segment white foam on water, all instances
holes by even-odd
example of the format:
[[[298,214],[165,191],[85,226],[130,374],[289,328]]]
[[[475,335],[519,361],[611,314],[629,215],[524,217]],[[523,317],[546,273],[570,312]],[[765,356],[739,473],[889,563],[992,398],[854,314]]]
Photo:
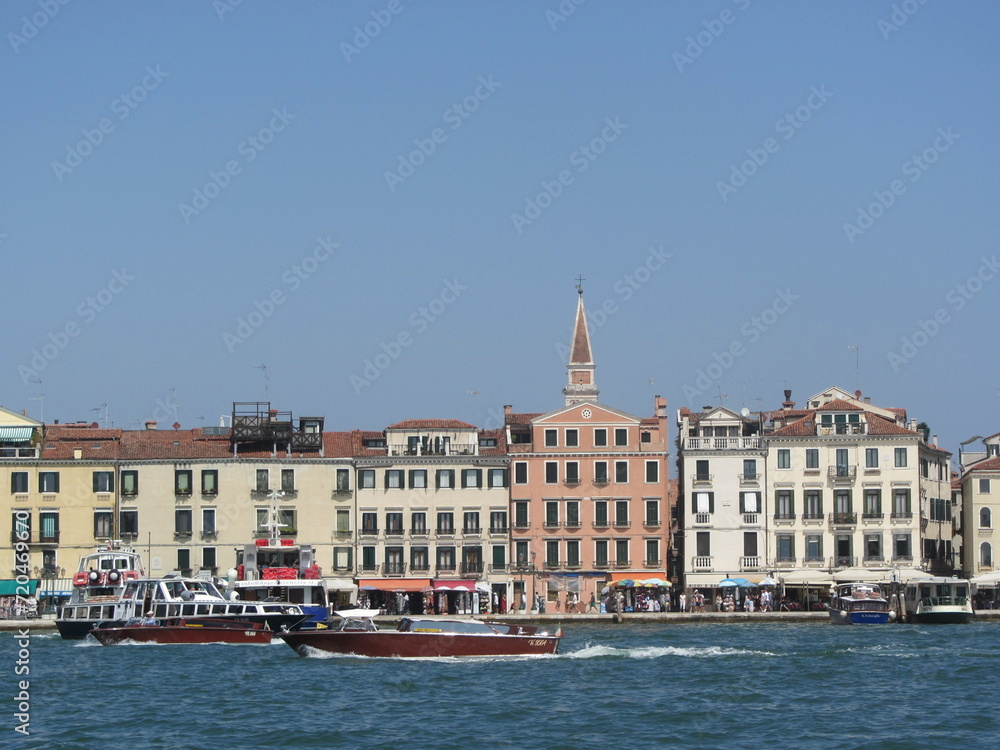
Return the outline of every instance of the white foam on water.
[[[609,657],[639,659],[652,659],[671,656],[694,658],[710,658],[740,656],[779,656],[774,652],[713,646],[705,647],[676,647],[670,646],[658,647],[654,646],[627,648],[622,649],[609,646],[589,644],[580,650],[561,655],[567,658],[579,659]]]

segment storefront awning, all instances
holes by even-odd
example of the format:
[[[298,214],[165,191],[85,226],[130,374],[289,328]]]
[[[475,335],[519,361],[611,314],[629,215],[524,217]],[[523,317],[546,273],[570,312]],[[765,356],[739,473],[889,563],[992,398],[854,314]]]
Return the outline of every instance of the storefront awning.
[[[0,596],[14,596],[18,595],[25,596],[31,596],[35,594],[39,581],[37,580],[29,580],[26,586],[23,584],[18,584],[16,580],[9,579],[7,580],[0,580]]]
[[[31,440],[33,429],[32,427],[0,427],[0,441],[5,442],[27,442]]]
[[[476,580],[439,580],[434,582],[434,589],[437,591],[462,591],[471,592],[476,591]]]
[[[328,591],[345,590],[353,590],[357,588],[357,585],[349,578],[344,578],[325,578],[324,581]]]
[[[428,579],[404,579],[359,579],[358,586],[359,590],[404,591],[421,591],[422,589],[430,587],[431,581]]]
[[[654,578],[661,579],[666,579],[666,572],[662,570],[644,570],[642,571],[611,572],[609,580],[612,583],[623,580],[642,580]]]

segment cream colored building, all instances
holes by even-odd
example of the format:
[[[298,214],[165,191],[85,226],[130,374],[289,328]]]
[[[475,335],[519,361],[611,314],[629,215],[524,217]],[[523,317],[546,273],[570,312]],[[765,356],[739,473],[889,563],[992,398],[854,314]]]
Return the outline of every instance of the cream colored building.
[[[994,572],[1000,569],[996,557],[1000,550],[1000,485],[1000,433],[982,439],[986,449],[981,452],[963,452],[961,462],[961,492],[963,508],[962,528],[964,533],[962,566],[966,575],[972,577]]]

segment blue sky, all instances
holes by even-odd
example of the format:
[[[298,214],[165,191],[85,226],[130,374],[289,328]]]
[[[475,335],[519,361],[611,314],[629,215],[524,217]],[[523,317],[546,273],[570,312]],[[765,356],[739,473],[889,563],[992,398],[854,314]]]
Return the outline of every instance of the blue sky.
[[[234,401],[264,400],[299,415],[324,415],[329,429],[378,428],[405,418],[455,418],[494,427],[501,406],[541,412],[560,407],[579,274],[583,276],[602,402],[645,417],[657,392],[675,409],[723,402],[734,408],[777,408],[787,386],[799,402],[831,385],[862,389],[876,404],[905,407],[956,452],[960,440],[1000,429],[996,339],[999,142],[997,101],[999,8],[990,3],[604,2],[271,3],[233,0],[145,3],[13,1],[0,6],[3,119],[0,242],[4,260],[6,366],[0,370],[0,404],[39,417],[43,390],[45,421],[98,420],[132,428],[151,418],[192,427],[216,424]]]

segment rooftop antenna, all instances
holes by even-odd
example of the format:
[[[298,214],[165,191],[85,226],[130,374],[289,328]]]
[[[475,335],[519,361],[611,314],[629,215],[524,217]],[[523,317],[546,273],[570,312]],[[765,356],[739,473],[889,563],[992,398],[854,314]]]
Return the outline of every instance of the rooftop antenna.
[[[172,408],[174,419],[177,422],[178,410],[176,399],[176,388],[171,388],[167,390],[170,394],[170,398],[168,404]]]
[[[39,396],[35,397],[29,397],[29,400],[39,400],[40,404],[39,421],[44,425],[44,405],[45,393],[43,384],[40,379],[33,379],[29,381],[39,384]]]
[[[860,391],[860,350],[858,344],[853,344],[848,346],[848,350],[854,350],[856,354],[856,389]]]
[[[724,399],[728,398],[728,394],[721,393],[721,385],[717,384],[717,390],[720,406],[724,404]]]
[[[99,412],[103,417],[103,427],[106,428],[108,427],[108,406],[106,403],[102,403],[102,404],[88,411],[95,412]]]
[[[269,379],[267,371],[266,365],[262,363],[254,369],[261,369],[264,381],[265,389],[265,401],[270,402],[268,389]]]

